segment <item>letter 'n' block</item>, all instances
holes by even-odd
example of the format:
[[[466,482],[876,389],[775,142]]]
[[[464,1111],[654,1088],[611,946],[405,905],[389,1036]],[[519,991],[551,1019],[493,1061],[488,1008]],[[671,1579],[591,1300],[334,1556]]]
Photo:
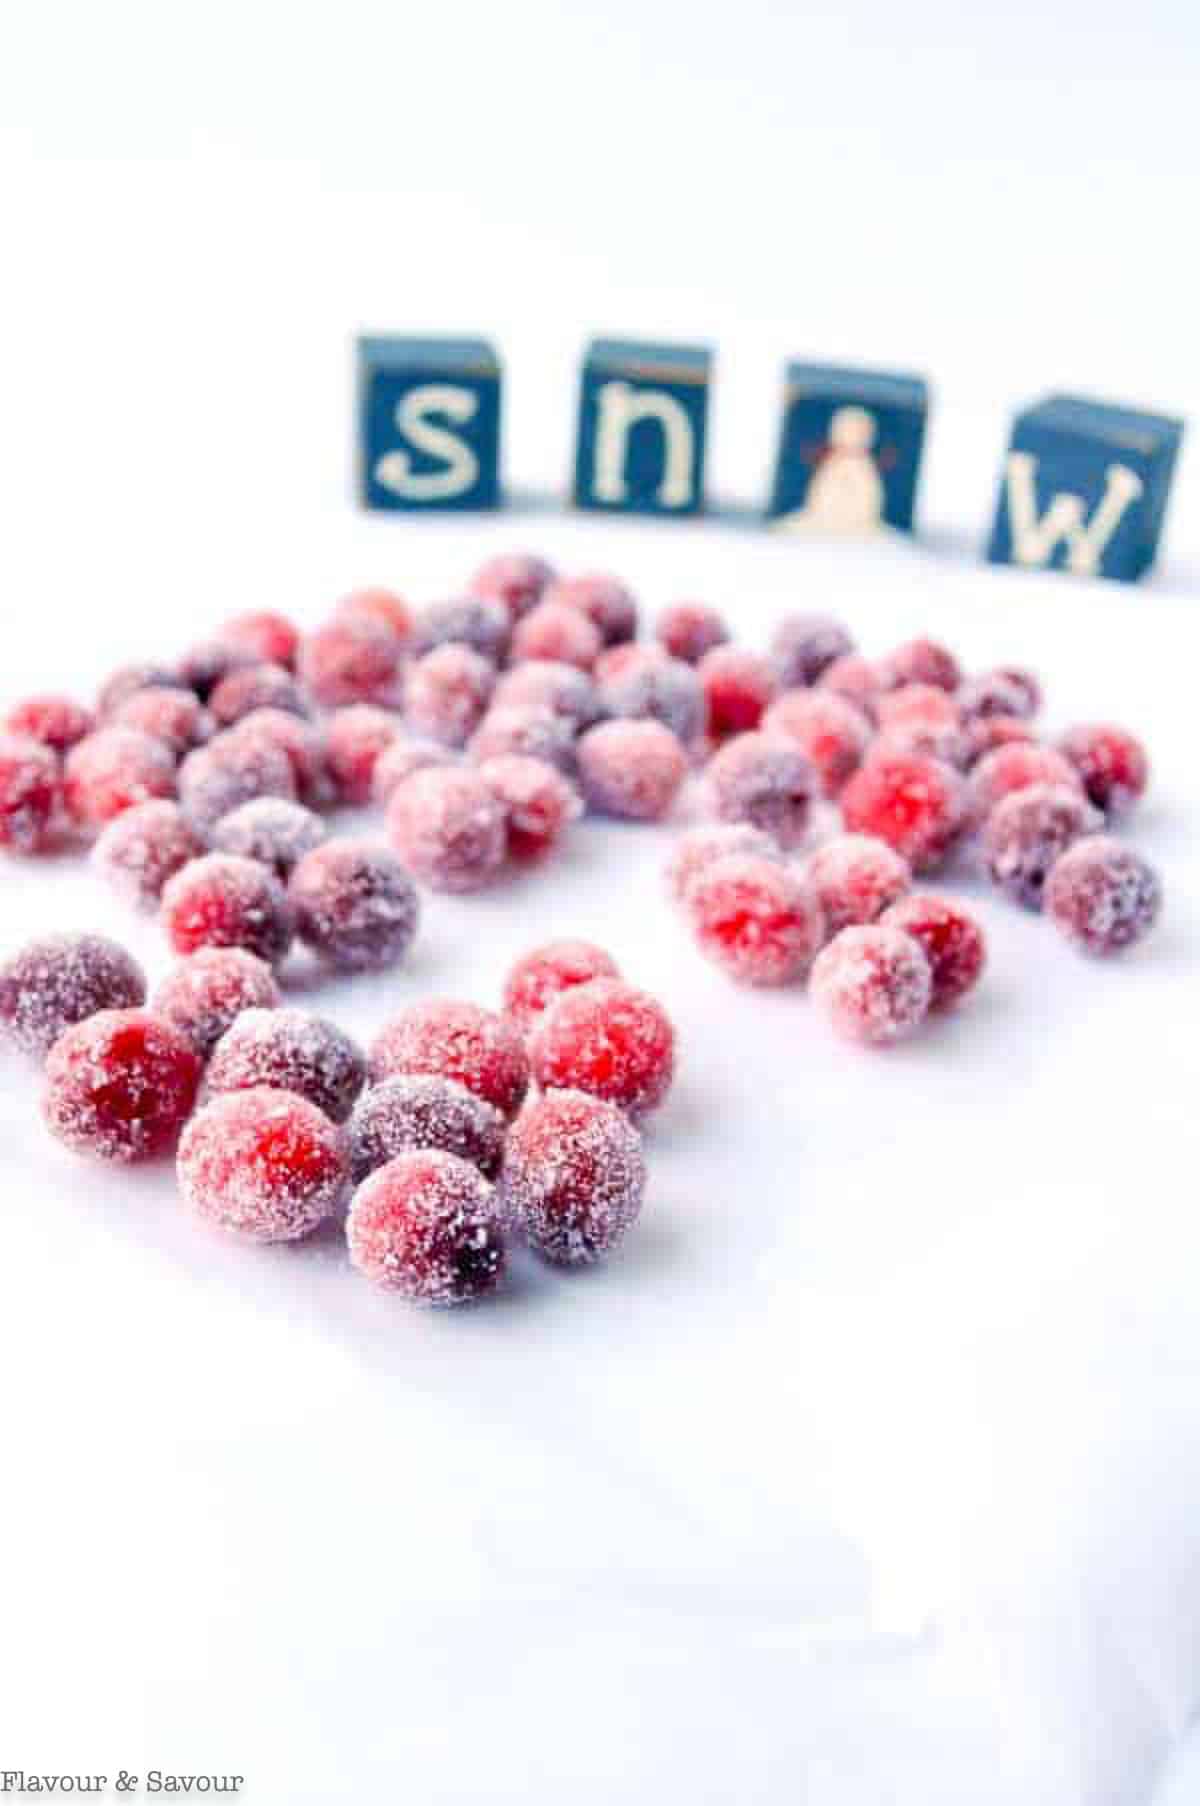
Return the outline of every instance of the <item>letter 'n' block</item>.
[[[988,557],[993,562],[1064,571],[1079,575],[1134,582],[1155,559],[1183,425],[1180,420],[1067,395],[1053,395],[1022,411],[1015,418],[1002,474]]]
[[[708,406],[712,361],[710,350],[700,347],[596,339],[587,348],[582,374],[575,473],[575,503],[583,508],[663,515],[694,515],[702,509]]]
[[[902,374],[795,362],[786,367],[783,417],[768,517],[779,529],[859,536],[875,533],[885,527],[911,532],[928,409],[928,387],[922,378]]]
[[[366,337],[358,341],[358,391],[360,490],[363,505],[372,509],[479,509],[495,507],[500,500],[500,366],[493,346],[482,338]]]

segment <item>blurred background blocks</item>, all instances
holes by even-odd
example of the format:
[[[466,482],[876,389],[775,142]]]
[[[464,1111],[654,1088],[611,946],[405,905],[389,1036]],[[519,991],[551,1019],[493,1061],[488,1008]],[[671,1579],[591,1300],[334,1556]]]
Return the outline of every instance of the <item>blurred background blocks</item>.
[[[500,500],[500,365],[493,345],[481,338],[367,336],[357,341],[360,492],[364,507],[375,509],[479,509],[495,507]]]
[[[785,369],[784,407],[768,518],[780,529],[860,536],[878,531],[885,526],[911,532],[928,407],[928,389],[923,379],[909,375],[792,361]]]
[[[575,503],[582,508],[662,515],[694,515],[703,508],[704,467],[712,357],[708,348],[596,338],[588,345],[582,371],[574,488]]]

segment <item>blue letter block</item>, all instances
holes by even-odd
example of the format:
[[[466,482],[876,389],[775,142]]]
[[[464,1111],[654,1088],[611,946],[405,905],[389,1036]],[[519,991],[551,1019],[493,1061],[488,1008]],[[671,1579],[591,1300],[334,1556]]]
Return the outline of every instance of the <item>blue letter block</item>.
[[[1183,424],[1180,420],[1070,396],[1054,394],[1016,415],[1002,475],[988,558],[993,561],[1128,581],[1140,578],[1155,558]]]
[[[913,376],[793,362],[786,367],[784,408],[769,516],[781,529],[856,535],[874,533],[884,525],[911,532],[928,405],[926,382]]]
[[[500,366],[492,345],[484,339],[368,337],[358,340],[358,395],[361,498],[365,507],[376,509],[471,509],[496,507],[499,497]]]
[[[575,476],[575,504],[584,508],[664,515],[694,515],[702,509],[707,416],[712,357],[706,348],[597,339],[587,349],[582,374]]]

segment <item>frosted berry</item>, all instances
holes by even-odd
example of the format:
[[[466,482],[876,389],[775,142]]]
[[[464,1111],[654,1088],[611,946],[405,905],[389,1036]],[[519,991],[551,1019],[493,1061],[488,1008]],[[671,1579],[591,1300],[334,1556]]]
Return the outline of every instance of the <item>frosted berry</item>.
[[[266,796],[295,801],[296,782],[293,764],[285,751],[265,734],[256,731],[253,736],[234,730],[189,753],[180,767],[178,777],[179,800],[186,814],[202,832],[210,832],[220,820],[244,803]]]
[[[271,1010],[280,1004],[280,994],[272,969],[256,956],[238,948],[202,948],[179,962],[159,985],[153,997],[153,1012],[181,1032],[200,1058],[206,1061],[215,1046],[243,1011],[254,1009]]]
[[[212,849],[259,861],[285,880],[304,855],[325,841],[327,830],[321,819],[303,805],[285,798],[267,796],[253,799],[240,805],[218,821],[212,832]]]
[[[842,623],[831,617],[813,614],[792,616],[784,620],[775,631],[770,644],[770,655],[780,689],[812,686],[835,660],[853,653],[855,649],[853,638]]]
[[[43,1113],[52,1135],[75,1151],[111,1161],[136,1162],[169,1152],[193,1107],[201,1075],[201,1063],[186,1040],[173,1027],[142,1008],[105,1009],[63,1031],[47,1057]]]
[[[876,701],[876,713],[880,732],[874,751],[878,753],[885,751],[902,755],[913,753],[931,756],[958,767],[966,764],[968,745],[956,700],[948,691],[931,684],[911,683],[881,694]]]
[[[600,718],[603,711],[594,682],[588,673],[571,664],[549,659],[530,659],[502,674],[493,695],[493,707],[532,703],[542,704],[571,723],[575,731],[581,731]]]
[[[1001,715],[985,715],[972,717],[965,725],[965,768],[969,771],[989,753],[1009,744],[1032,744],[1035,738],[1034,730],[1029,721],[1015,716]]]
[[[1044,889],[1045,912],[1068,940],[1089,953],[1105,955],[1119,951],[1143,939],[1158,918],[1162,899],[1161,882],[1153,866],[1134,850],[1109,834],[1094,834],[1077,840],[1052,866]]]
[[[636,1221],[642,1208],[646,1182],[646,1167],[639,1134],[620,1110],[604,1100],[578,1090],[560,1088],[532,1102],[510,1133],[500,1180],[505,1210],[535,1250],[552,1263],[570,1267],[590,1263],[611,1251]]]
[[[706,652],[729,641],[730,635],[724,619],[717,610],[704,604],[683,601],[668,606],[659,617],[655,629],[656,637],[670,656],[692,665],[696,665]]]
[[[212,736],[213,719],[193,691],[182,687],[155,686],[133,692],[111,712],[108,718],[110,722],[139,730],[168,745],[177,759],[193,747],[202,744]]]
[[[146,996],[145,978],[138,964],[124,948],[103,936],[87,933],[57,933],[34,939],[0,965],[0,1031],[33,1058],[42,1058],[66,1029],[101,1011],[126,1010],[143,1004]]]
[[[286,617],[275,611],[246,611],[227,620],[219,631],[219,637],[225,644],[245,653],[258,663],[278,666],[290,670],[294,668],[299,649],[300,635],[294,624]]]
[[[580,611],[598,630],[603,645],[608,646],[633,640],[637,634],[638,614],[636,601],[627,586],[614,576],[596,573],[558,579],[545,590],[543,601],[547,603],[564,603]]]
[[[4,730],[17,738],[33,739],[61,755],[94,729],[96,723],[92,711],[67,697],[51,694],[29,697],[11,708],[4,719]]]
[[[523,1034],[527,1034],[554,1000],[565,991],[600,977],[620,977],[618,967],[609,954],[586,940],[564,939],[541,945],[520,958],[510,970],[505,983],[503,997],[503,1012]]]
[[[900,645],[881,661],[880,670],[885,690],[912,684],[932,685],[950,692],[957,690],[962,681],[962,672],[953,654],[944,645],[930,639],[918,638]]]
[[[161,685],[173,687],[179,683],[178,673],[163,665],[137,663],[125,665],[112,672],[102,685],[97,698],[97,714],[102,718],[108,716],[129,696],[139,689]]]
[[[659,722],[647,720],[620,720],[600,723],[582,735],[577,746],[578,775],[586,802],[595,810],[623,819],[656,822],[668,813],[688,773],[688,759],[677,737]]]
[[[534,1076],[542,1089],[578,1089],[603,1098],[638,1117],[662,1104],[674,1076],[675,1036],[669,1017],[654,997],[617,979],[597,979],[564,992],[545,1013],[530,1036],[530,1059]]]
[[[388,808],[387,822],[389,837],[405,866],[418,880],[437,890],[460,894],[476,890],[493,881],[503,865],[506,851],[506,824],[504,810],[477,771],[450,767],[429,767],[415,772],[395,790]]]
[[[717,817],[728,822],[746,822],[770,834],[785,851],[801,845],[809,824],[813,801],[819,789],[817,775],[806,755],[793,740],[761,731],[736,736],[719,749],[707,767],[707,782]]]
[[[541,759],[518,754],[505,754],[483,760],[477,770],[504,813],[507,857],[519,864],[530,864],[547,857],[559,842],[568,827],[582,812],[583,804],[575,788],[556,767]]]
[[[711,864],[732,854],[779,860],[783,858],[778,843],[768,834],[748,823],[722,824],[694,828],[679,839],[667,863],[665,874],[668,892],[676,903],[684,903],[692,884]]]
[[[638,647],[641,656],[599,682],[598,693],[605,712],[619,718],[656,720],[671,730],[685,747],[693,747],[703,740],[708,728],[708,701],[699,676],[689,664],[669,657],[657,647]]]
[[[246,649],[233,646],[223,640],[214,639],[198,643],[189,648],[180,659],[172,679],[173,684],[191,689],[200,701],[205,702],[220,681],[232,671],[263,662],[258,655]]]
[[[954,769],[928,755],[872,752],[843,789],[840,799],[845,825],[849,830],[880,838],[903,856],[915,872],[930,870],[944,861],[961,831],[965,817],[965,796],[962,778]]]
[[[278,752],[283,754],[291,768],[292,784],[286,792],[271,789],[270,793],[292,796],[311,809],[329,808],[336,800],[336,788],[328,768],[324,731],[312,722],[281,709],[267,708],[253,711],[218,739],[222,754],[229,762],[254,764],[261,755],[273,771],[279,769]],[[263,755],[258,749],[270,749]]]
[[[931,977],[930,1011],[941,1012],[955,1005],[978,982],[985,963],[986,946],[982,930],[973,917],[957,903],[926,893],[913,893],[890,906],[881,917],[882,922],[911,936],[920,946],[929,964]]]
[[[555,574],[551,566],[538,556],[525,554],[510,554],[493,557],[475,572],[468,586],[470,595],[494,598],[504,603],[512,620],[516,621],[538,602]]]
[[[365,626],[370,630],[381,630],[398,642],[407,642],[411,636],[413,623],[412,612],[405,600],[393,591],[379,587],[367,587],[355,591],[342,598],[334,610],[334,622],[356,626]]]
[[[77,743],[66,756],[62,788],[67,809],[75,824],[85,829],[97,830],[124,810],[151,799],[175,796],[176,784],[174,755],[164,743],[135,728],[116,725],[102,728]]]
[[[52,750],[38,741],[0,733],[0,846],[21,853],[32,853],[44,847],[50,838],[61,794],[58,759]]]
[[[823,796],[835,797],[861,762],[872,738],[872,724],[859,708],[838,695],[815,689],[792,689],[777,698],[766,711],[762,722],[763,732],[790,740],[801,750],[815,769]]]
[[[984,824],[981,843],[984,866],[994,883],[1014,901],[1034,910],[1041,907],[1043,886],[1054,863],[1077,838],[1096,829],[1101,819],[1077,788],[1051,784],[1037,784],[1010,793],[995,805]]]
[[[600,631],[586,615],[569,603],[545,601],[539,602],[517,622],[512,636],[511,655],[514,662],[533,659],[566,663],[587,671],[591,670],[604,643]]]
[[[263,663],[240,668],[223,677],[209,696],[208,708],[219,727],[231,727],[258,709],[277,709],[305,718],[310,712],[307,698],[296,677],[283,666]]]
[[[406,1152],[377,1170],[360,1185],[351,1201],[345,1228],[351,1263],[373,1283],[419,1303],[449,1306],[470,1301],[494,1291],[504,1275],[505,1250],[493,1189],[476,1167],[445,1152],[431,1149]]]
[[[155,909],[166,883],[182,866],[207,851],[204,839],[176,802],[164,799],[137,804],[113,819],[101,833],[92,850],[93,863],[115,890],[138,908]]]
[[[299,1009],[252,1007],[240,1012],[213,1050],[207,1073],[208,1090],[214,1094],[266,1086],[294,1093],[314,1104],[336,1123],[347,1120],[366,1078],[365,1059],[351,1038],[332,1022]]]
[[[684,905],[701,949],[740,982],[757,986],[777,986],[796,981],[809,969],[824,937],[824,919],[813,890],[799,875],[776,860],[752,854],[730,854],[709,864],[691,881]]]
[[[377,1081],[400,1074],[424,1073],[454,1080],[510,1118],[516,1114],[529,1087],[530,1065],[519,1033],[509,1020],[472,1003],[434,999],[411,1005],[380,1033],[372,1047],[370,1058],[372,1077]]]
[[[571,723],[545,705],[537,703],[512,703],[490,707],[470,740],[468,751],[477,764],[496,756],[519,754],[546,761],[565,773],[573,771],[575,760],[575,733]]]
[[[884,689],[883,679],[876,663],[856,653],[849,653],[835,660],[823,671],[817,685],[821,691],[835,694],[857,707],[871,720],[876,719],[878,700]]]
[[[352,1178],[356,1183],[400,1154],[417,1149],[437,1149],[475,1165],[487,1178],[495,1178],[503,1155],[507,1124],[502,1112],[455,1081],[432,1074],[398,1074],[368,1089],[357,1102],[348,1130]]]
[[[1052,748],[1035,743],[1016,741],[1006,743],[983,756],[971,770],[967,791],[969,812],[973,822],[980,823],[1003,797],[1036,784],[1054,784],[1079,791],[1080,783],[1076,770],[1063,755]]]
[[[490,662],[463,644],[448,643],[431,651],[408,667],[404,691],[405,716],[411,730],[443,745],[456,748],[464,745],[481,721],[491,698],[496,675]]]
[[[331,967],[342,972],[385,971],[403,960],[415,933],[419,915],[418,897],[410,876],[394,853],[385,847],[363,839],[335,838],[305,854],[292,872],[289,889],[299,939]]]
[[[292,940],[293,914],[285,890],[273,873],[256,861],[232,854],[212,853],[191,862],[168,880],[162,899],[163,922],[173,950],[184,955],[203,947],[240,947],[273,965],[283,961]]]
[[[404,647],[393,631],[361,619],[349,620],[342,618],[325,624],[303,640],[298,658],[298,670],[303,683],[316,701],[325,707],[336,708],[360,702],[387,704],[395,699]]]
[[[445,766],[452,763],[452,756],[446,749],[422,742],[401,737],[396,739],[378,758],[375,764],[372,782],[372,796],[374,801],[387,804],[397,788],[415,772],[433,766]]]
[[[465,645],[495,667],[501,665],[507,658],[512,629],[511,617],[504,603],[494,598],[469,596],[464,598],[434,603],[421,610],[415,620],[409,650],[413,658],[419,658],[438,647],[449,644]]]
[[[811,976],[811,995],[839,1033],[850,1039],[873,1045],[884,1045],[908,1035],[925,1019],[933,993],[930,966],[918,942],[896,927],[877,923],[845,927],[818,954]]]
[[[891,846],[874,837],[855,833],[844,833],[832,837],[812,851],[804,871],[821,905],[830,937],[848,925],[864,925],[877,919],[885,910],[908,892],[912,878],[907,861]]]
[[[184,1199],[203,1219],[250,1242],[285,1244],[310,1234],[335,1213],[347,1182],[347,1165],[343,1134],[316,1106],[292,1092],[265,1087],[216,1095],[190,1120],[182,1136],[177,1157],[177,1176]]]
[[[1036,711],[1036,693],[1015,677],[999,671],[991,671],[966,680],[955,694],[961,717],[967,723],[996,717],[1027,718]]]
[[[597,659],[591,673],[597,685],[623,678],[635,671],[640,671],[665,656],[661,648],[652,642],[628,641],[603,649]]]
[[[1129,813],[1146,790],[1150,766],[1144,747],[1132,734],[1112,724],[1085,724],[1069,729],[1059,741],[1059,749],[1078,774],[1088,798],[1110,820],[1120,820]]]
[[[396,741],[402,732],[399,716],[370,704],[358,704],[333,712],[326,724],[326,765],[340,803],[360,806],[372,798],[375,770],[379,759]]]
[[[772,666],[764,656],[727,644],[712,649],[700,660],[697,670],[707,699],[709,730],[716,741],[757,728],[767,707],[776,694],[778,687]]]

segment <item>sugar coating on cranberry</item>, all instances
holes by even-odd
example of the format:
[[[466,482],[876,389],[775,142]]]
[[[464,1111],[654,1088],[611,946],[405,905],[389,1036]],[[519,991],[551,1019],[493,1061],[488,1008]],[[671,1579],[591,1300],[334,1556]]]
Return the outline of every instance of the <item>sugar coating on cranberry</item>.
[[[575,759],[575,733],[571,723],[542,703],[509,703],[490,707],[469,742],[468,753],[477,763],[496,756],[519,754],[547,761],[566,774],[573,770]]]
[[[876,663],[857,653],[849,653],[834,660],[822,673],[816,684],[820,689],[840,696],[857,707],[871,720],[876,719],[878,699],[884,690],[883,678]]]
[[[355,1183],[403,1153],[420,1149],[437,1149],[472,1163],[488,1178],[496,1177],[503,1154],[508,1123],[500,1111],[456,1081],[432,1074],[407,1073],[391,1077],[365,1091],[355,1106],[348,1133],[351,1173]]]
[[[445,766],[452,763],[453,756],[447,749],[428,743],[402,737],[394,740],[390,746],[379,755],[374,767],[372,782],[372,799],[380,803],[388,803],[396,790],[415,772],[433,766]]]
[[[734,854],[777,860],[782,858],[781,849],[772,836],[746,822],[700,826],[689,831],[678,840],[667,863],[664,874],[669,894],[676,903],[683,903],[694,881],[714,862]]]
[[[465,745],[487,710],[496,678],[493,665],[466,645],[450,642],[431,651],[408,667],[405,681],[404,700],[406,721],[411,730],[443,745],[456,748]]]
[[[593,943],[578,939],[561,939],[536,947],[519,959],[510,970],[505,982],[503,996],[504,1014],[526,1035],[553,1001],[566,990],[600,977],[620,977],[619,969],[610,954]]]
[[[279,769],[277,754],[283,753],[291,769],[292,786],[286,791],[272,789],[270,793],[292,795],[306,806],[315,809],[327,808],[337,800],[336,787],[328,770],[325,734],[316,724],[284,710],[267,708],[253,711],[220,737],[217,743],[227,761],[247,764],[252,768],[260,757],[265,758],[273,772]],[[262,755],[261,748],[271,749]]]
[[[65,759],[62,794],[73,821],[83,829],[98,829],[126,809],[153,798],[173,797],[176,790],[175,759],[168,745],[137,728],[116,725],[104,727],[75,744]]]
[[[682,601],[668,606],[659,617],[655,629],[656,637],[670,656],[694,666],[710,650],[729,641],[730,633],[724,618],[716,609],[702,603]]]
[[[1052,866],[1073,842],[1100,826],[1101,817],[1077,788],[1051,784],[1036,784],[1007,794],[992,808],[982,830],[981,847],[984,866],[993,882],[1014,901],[1034,910],[1041,907],[1043,888]]]
[[[153,1158],[170,1151],[194,1104],[202,1065],[186,1039],[173,1027],[141,1007],[102,1010],[66,1029],[52,1047],[46,1060],[43,1114],[52,1135],[75,1151],[110,1161],[132,1162]]]
[[[961,718],[968,723],[996,717],[1027,718],[1034,712],[1036,704],[1028,686],[999,671],[990,671],[965,680],[955,694]]]
[[[223,677],[210,694],[208,708],[219,727],[230,727],[258,709],[277,709],[305,718],[310,712],[307,697],[296,677],[283,666],[263,663],[240,668]]]
[[[328,622],[303,640],[298,657],[298,671],[307,690],[323,707],[336,708],[360,702],[387,704],[395,698],[403,655],[403,643],[392,630],[363,619],[339,619]]]
[[[262,662],[261,656],[245,648],[231,645],[221,638],[198,643],[189,648],[179,660],[172,679],[174,685],[181,685],[193,691],[200,701],[204,702],[224,676],[237,669]]]
[[[812,686],[835,660],[855,652],[854,640],[844,625],[833,617],[817,614],[801,614],[786,618],[777,628],[770,643],[770,657],[781,689]]]
[[[213,719],[193,691],[182,687],[157,686],[135,691],[116,707],[107,718],[112,723],[138,729],[169,746],[177,758],[210,738],[213,732]]]
[[[501,1177],[501,1194],[505,1210],[537,1253],[557,1265],[576,1266],[591,1263],[610,1252],[627,1233],[641,1213],[646,1183],[646,1165],[639,1134],[621,1110],[605,1100],[576,1089],[558,1089],[529,1104],[510,1132]]]
[[[691,882],[684,903],[700,948],[741,983],[758,986],[777,986],[795,982],[807,972],[824,939],[825,920],[814,892],[803,878],[777,860],[750,854],[730,854],[707,865]]]
[[[167,880],[185,864],[207,851],[204,837],[175,802],[163,799],[138,804],[111,820],[94,844],[92,855],[94,865],[116,891],[140,909],[155,909]]]
[[[468,596],[431,604],[421,610],[415,619],[410,646],[412,657],[419,658],[438,647],[448,644],[463,644],[496,667],[507,659],[512,629],[511,617],[504,603],[495,598]]]
[[[813,966],[810,984],[811,994],[837,1031],[849,1039],[872,1045],[886,1045],[911,1033],[925,1018],[932,998],[931,968],[919,943],[897,927],[876,923],[844,927],[819,954]]]
[[[203,948],[181,960],[158,986],[152,999],[154,1012],[182,1033],[199,1057],[204,1061],[242,1012],[250,1009],[273,1010],[280,1002],[279,988],[271,968],[256,956],[238,948]]]
[[[390,840],[411,874],[431,888],[452,893],[467,893],[491,883],[503,866],[508,843],[504,809],[478,771],[449,767],[430,767],[416,771],[395,790],[388,807],[387,823]]]
[[[209,853],[185,866],[166,883],[162,899],[163,922],[171,945],[177,953],[188,954],[202,947],[240,947],[273,965],[281,963],[292,941],[293,913],[287,894],[274,873],[257,861],[231,854]]]
[[[947,857],[961,831],[965,817],[965,795],[962,777],[951,767],[929,755],[872,751],[844,788],[840,800],[846,829],[881,839],[903,856],[914,871],[932,870]]]
[[[971,771],[967,791],[969,812],[973,823],[982,822],[994,806],[1005,796],[1036,784],[1053,784],[1076,790],[1081,789],[1077,771],[1062,754],[1049,747],[1034,743],[1011,741],[996,748],[979,759]]]
[[[882,923],[905,932],[919,944],[930,967],[931,982],[930,1011],[942,1012],[956,1005],[978,982],[986,961],[986,942],[978,921],[956,902],[927,893],[913,893],[892,904],[881,916]]]
[[[261,1087],[214,1096],[189,1122],[181,1138],[177,1158],[177,1176],[184,1199],[205,1220],[244,1239],[258,1243],[288,1243],[308,1235],[334,1214],[347,1183],[347,1163],[343,1133],[320,1109],[301,1096],[285,1090]]]
[[[516,621],[536,604],[555,575],[553,568],[542,558],[529,554],[504,554],[486,561],[473,575],[468,586],[470,595],[494,598],[504,603],[512,620]]]
[[[415,935],[419,917],[419,902],[413,882],[401,861],[390,849],[363,838],[335,838],[305,854],[292,872],[288,892],[300,940],[335,970],[349,973],[389,970],[403,959]]]
[[[213,1050],[207,1074],[209,1092],[220,1093],[265,1086],[296,1093],[317,1106],[336,1123],[347,1120],[367,1076],[364,1057],[351,1038],[333,1022],[296,1008],[252,1007],[240,1012]]]
[[[1145,792],[1149,775],[1149,763],[1143,744],[1126,730],[1108,723],[1078,725],[1068,730],[1059,741],[1059,749],[1077,773],[1089,799],[1110,820],[1119,820],[1127,815]]]
[[[530,659],[503,673],[498,680],[493,696],[493,706],[498,707],[513,704],[540,703],[566,719],[578,733],[601,717],[603,711],[594,682],[588,673],[571,664],[551,659]]]
[[[986,755],[1002,746],[1013,744],[1031,744],[1036,737],[1030,721],[1015,716],[1001,715],[984,715],[971,718],[965,725],[966,742],[963,766],[969,771]]]
[[[378,586],[368,586],[350,593],[341,599],[334,611],[334,620],[339,623],[366,627],[377,631],[381,630],[398,642],[407,642],[411,635],[413,623],[412,611],[406,601],[395,592]]]
[[[102,936],[89,933],[55,933],[32,940],[0,965],[0,1031],[33,1058],[42,1058],[65,1030],[100,1011],[131,1009],[145,1002],[146,986],[141,967],[122,946]]]
[[[510,1020],[472,1003],[433,998],[412,1005],[383,1030],[370,1049],[370,1068],[376,1082],[401,1073],[423,1073],[454,1080],[510,1118],[516,1114],[529,1086],[530,1066],[521,1037]]]
[[[96,721],[92,711],[68,697],[55,694],[44,694],[27,698],[10,709],[4,719],[4,727],[7,733],[19,738],[33,739],[61,755],[93,730]]]
[[[958,662],[950,650],[940,643],[926,638],[917,638],[898,646],[880,662],[880,672],[885,690],[912,684],[932,685],[950,692],[957,690],[962,681],[962,673]]]
[[[881,694],[877,700],[876,710],[880,733],[876,751],[927,754],[959,767],[967,762],[967,743],[957,702],[949,692],[935,685],[913,682]]]
[[[859,708],[840,696],[815,689],[792,689],[779,696],[764,713],[762,728],[765,733],[791,740],[804,753],[817,774],[822,795],[835,798],[861,762],[872,739],[872,724]]]
[[[697,668],[707,701],[709,730],[717,741],[757,728],[767,707],[779,688],[770,661],[761,655],[732,645],[721,645],[704,654]]]
[[[396,741],[402,730],[400,719],[395,714],[370,704],[356,704],[334,712],[325,724],[326,764],[340,802],[350,805],[365,804],[372,797],[375,771],[379,759]]]
[[[810,821],[812,805],[819,788],[816,771],[794,740],[765,732],[751,732],[734,737],[718,750],[707,767],[707,782],[715,813],[724,822],[746,822],[770,834],[785,851],[801,845]]]
[[[671,730],[685,747],[693,747],[703,740],[708,728],[708,700],[699,676],[690,664],[668,657],[659,647],[638,647],[642,655],[599,682],[598,693],[605,712],[619,718],[656,720]]]
[[[566,604],[580,611],[597,628],[603,645],[609,646],[633,640],[637,634],[638,614],[636,600],[626,585],[613,575],[599,573],[590,573],[568,578],[560,578],[547,587],[543,597],[544,602]]]
[[[144,663],[132,663],[117,668],[103,683],[97,696],[97,714],[103,718],[112,713],[128,696],[141,689],[161,685],[173,687],[179,683],[178,673],[163,665]]]
[[[183,810],[202,832],[210,832],[220,820],[245,803],[266,796],[295,801],[296,783],[293,764],[286,752],[271,739],[257,733],[252,737],[236,731],[218,736],[214,741],[189,753],[178,770],[179,799]]]
[[[871,923],[908,891],[912,878],[908,863],[894,848],[871,835],[844,833],[833,836],[813,851],[804,870],[824,912],[829,936],[847,926]]]
[[[286,617],[276,611],[259,610],[240,613],[227,620],[219,631],[219,637],[224,643],[250,655],[259,663],[279,666],[289,670],[294,668],[299,647],[300,635],[294,624]]]
[[[642,821],[657,821],[668,813],[688,773],[688,757],[676,736],[659,722],[648,720],[620,720],[600,723],[583,734],[577,744],[577,769],[584,796],[590,807],[617,818]]]
[[[280,879],[286,879],[302,857],[326,839],[326,826],[316,814],[295,801],[270,796],[256,798],[240,805],[218,821],[212,832],[212,849],[256,860],[270,868]]]
[[[660,1106],[671,1086],[675,1063],[675,1034],[670,1020],[657,998],[618,979],[597,979],[566,991],[550,1006],[530,1036],[530,1060],[534,1076],[542,1089],[578,1089],[606,1099],[637,1117]]]
[[[351,1262],[372,1283],[419,1303],[444,1306],[468,1302],[494,1292],[503,1277],[505,1262],[504,1242],[493,1188],[475,1166],[438,1149],[405,1152],[369,1176],[353,1194],[345,1229]]]
[[[578,792],[556,767],[544,760],[513,753],[482,760],[478,772],[504,813],[507,857],[519,864],[531,864],[548,856],[558,844],[569,825],[581,815],[584,806]]]
[[[604,644],[599,628],[580,610],[569,603],[544,600],[539,602],[517,622],[512,635],[511,656],[514,662],[532,659],[565,663],[589,672]]]
[[[1154,867],[1140,854],[1110,834],[1094,834],[1078,839],[1052,866],[1045,885],[1044,904],[1047,915],[1068,940],[1089,953],[1104,955],[1118,952],[1144,939],[1157,920],[1162,904],[1162,883]]]
[[[50,837],[61,793],[58,761],[54,752],[40,741],[0,733],[0,846],[24,854],[36,852],[45,845]]]

